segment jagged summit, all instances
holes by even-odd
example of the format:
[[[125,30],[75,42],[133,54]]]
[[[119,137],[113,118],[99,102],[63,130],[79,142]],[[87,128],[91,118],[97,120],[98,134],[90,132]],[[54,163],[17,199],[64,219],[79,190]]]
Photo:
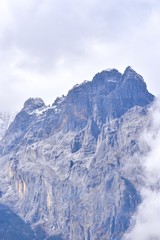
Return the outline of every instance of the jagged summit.
[[[111,82],[116,82],[121,78],[122,74],[116,69],[108,69],[106,70],[101,71],[103,72],[98,73],[94,76],[92,81],[95,82],[100,81],[102,83],[106,81],[106,82],[113,81]]]
[[[103,122],[107,120],[105,119],[119,117],[123,114],[129,109],[135,106],[135,105],[144,106],[148,104],[154,100],[154,96],[148,92],[147,87],[142,77],[134,71],[131,67],[127,67],[123,75],[117,69],[105,70],[96,74],[93,78],[93,80],[84,84],[78,86],[70,91],[67,97],[69,101],[69,104],[75,105],[75,110],[77,106],[77,112],[79,111],[80,114],[81,110],[84,114],[84,108],[86,113],[84,119],[89,115],[93,115],[96,119],[96,114]]]
[[[35,110],[45,106],[45,105],[44,101],[40,98],[29,98],[29,99],[25,101],[24,105],[23,110],[29,111],[31,112]]]
[[[147,87],[142,76],[140,75],[134,70],[129,66],[125,69],[125,70],[123,74],[121,73],[116,69],[115,68],[111,69],[112,68],[104,70],[98,73],[93,77],[92,81],[85,81],[81,84],[78,84],[73,87],[69,92],[75,89],[77,89],[76,91],[79,89],[87,89],[87,91],[91,90],[91,91],[96,88],[96,90],[102,89],[103,88],[105,93],[107,94],[111,92],[116,89],[121,88],[123,83],[129,80],[132,80],[130,84],[129,82],[128,84],[133,86],[133,89],[135,85],[140,88],[143,86],[144,93],[147,89]],[[132,91],[132,87],[130,87],[129,91]],[[142,83],[143,81],[143,85]]]
[[[154,100],[154,96],[148,92],[146,85],[141,76],[134,71],[131,67],[127,67],[123,75],[117,69],[105,70],[95,75],[92,81],[88,81],[75,87],[69,91],[66,97],[57,98],[51,107],[46,107],[42,99],[38,98],[29,98],[24,104],[24,108],[17,115],[14,121],[10,126],[4,138],[6,143],[4,152],[8,151],[9,149],[14,148],[23,140],[33,142],[45,138],[54,134],[59,131],[69,132],[82,130],[88,123],[92,119],[97,128],[101,128],[102,125],[112,119],[118,118],[135,106],[145,106],[149,104]]]
[[[125,69],[125,70],[123,74],[123,78],[125,78],[129,79],[127,78],[132,79],[138,79],[144,82],[144,81],[143,77],[134,70],[129,66]]]
[[[80,84],[76,84],[73,88],[73,89],[81,87],[85,85],[89,85],[96,84],[100,85],[100,84],[104,86],[108,83],[116,85],[118,82],[125,78],[126,79],[131,78],[129,79],[133,78],[139,80],[137,79],[144,81],[143,77],[136,72],[132,67],[128,66],[125,70],[123,74],[118,71],[117,69],[113,68],[108,68],[96,74],[95,75],[91,81],[89,81],[85,80],[84,82]]]
[[[135,79],[139,80],[138,79],[143,81],[144,83],[144,80],[142,76],[135,71],[132,67],[128,66],[125,70],[123,74],[118,71],[117,69],[113,68],[113,69],[111,68],[104,70],[103,71],[98,73],[94,76],[92,81],[94,82],[95,81],[99,81],[103,84],[105,81],[110,82],[115,82],[115,83],[125,78],[126,79]]]

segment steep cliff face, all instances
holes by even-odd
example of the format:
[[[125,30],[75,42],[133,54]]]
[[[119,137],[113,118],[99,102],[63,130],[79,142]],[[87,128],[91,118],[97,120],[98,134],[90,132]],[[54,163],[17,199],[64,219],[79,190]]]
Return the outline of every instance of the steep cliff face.
[[[140,171],[139,159],[133,153],[141,153],[138,139],[144,128],[148,126],[149,120],[147,113],[148,106],[153,102],[154,96],[148,92],[143,78],[128,66],[123,75],[115,69],[106,70],[96,74],[92,81],[85,82],[81,85],[77,85],[64,97],[56,99],[52,106],[47,107],[41,99],[30,99],[26,101],[22,110],[17,115],[7,131],[1,143],[0,174],[0,201],[12,207],[24,220],[29,222],[35,230],[39,225],[48,235],[52,235],[53,239],[90,240],[102,239],[118,240],[123,239],[123,235],[130,225],[130,219],[141,200],[139,190],[143,181]]]

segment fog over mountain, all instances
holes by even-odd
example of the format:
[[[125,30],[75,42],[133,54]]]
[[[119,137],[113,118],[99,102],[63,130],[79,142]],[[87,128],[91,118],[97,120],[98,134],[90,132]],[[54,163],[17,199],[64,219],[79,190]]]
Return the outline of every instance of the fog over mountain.
[[[141,190],[141,195],[143,200],[134,216],[133,215],[133,220],[134,224],[131,228],[131,232],[127,233],[125,238],[126,240],[139,239],[143,240],[150,239],[160,239],[160,232],[158,223],[160,219],[159,215],[160,211],[160,194],[159,187],[160,179],[159,175],[160,165],[159,163],[160,159],[160,152],[159,148],[160,138],[160,122],[159,124],[160,116],[160,112],[159,108],[160,104],[159,99],[157,99],[152,106],[149,111],[149,113],[151,120],[149,128],[144,130],[143,134],[140,138],[140,142],[147,145],[148,149],[141,158],[141,163],[145,177],[145,183]]]

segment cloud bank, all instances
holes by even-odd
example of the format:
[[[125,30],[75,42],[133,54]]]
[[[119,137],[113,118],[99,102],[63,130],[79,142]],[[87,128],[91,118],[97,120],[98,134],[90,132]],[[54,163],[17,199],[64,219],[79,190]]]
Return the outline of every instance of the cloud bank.
[[[159,45],[160,35],[159,20],[160,22],[160,2],[157,0],[123,0],[120,2],[117,0],[90,0],[86,1],[82,0],[77,0],[73,1],[69,0],[28,0],[27,2],[23,0],[7,0],[0,3],[0,12],[1,16],[0,27],[0,84],[1,88],[0,105],[0,111],[4,109],[10,110],[19,108],[28,97],[42,97],[47,102],[53,102],[57,95],[65,94],[72,86],[85,80],[91,80],[95,73],[109,67],[117,68],[122,72],[129,64],[144,77],[153,93],[158,94],[157,86],[159,79],[159,63],[160,49]]]
[[[150,111],[151,117],[152,115],[152,120],[150,128],[146,131],[142,137],[141,141],[145,142],[149,148],[149,152],[142,158],[141,162],[144,170],[145,176],[145,185],[141,192],[142,198],[142,202],[139,207],[138,211],[135,215],[132,220],[133,224],[132,228],[130,232],[125,235],[125,240],[160,240],[160,229],[159,225],[160,219],[160,146],[160,100],[157,100],[152,107]]]

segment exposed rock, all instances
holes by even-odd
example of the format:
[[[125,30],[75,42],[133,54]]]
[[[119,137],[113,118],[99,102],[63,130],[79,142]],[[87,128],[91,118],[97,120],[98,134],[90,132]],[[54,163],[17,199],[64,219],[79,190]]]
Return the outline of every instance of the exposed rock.
[[[44,107],[45,105],[42,99],[38,98],[29,98],[24,104],[23,112],[24,111],[25,111],[29,113],[37,109]]]

